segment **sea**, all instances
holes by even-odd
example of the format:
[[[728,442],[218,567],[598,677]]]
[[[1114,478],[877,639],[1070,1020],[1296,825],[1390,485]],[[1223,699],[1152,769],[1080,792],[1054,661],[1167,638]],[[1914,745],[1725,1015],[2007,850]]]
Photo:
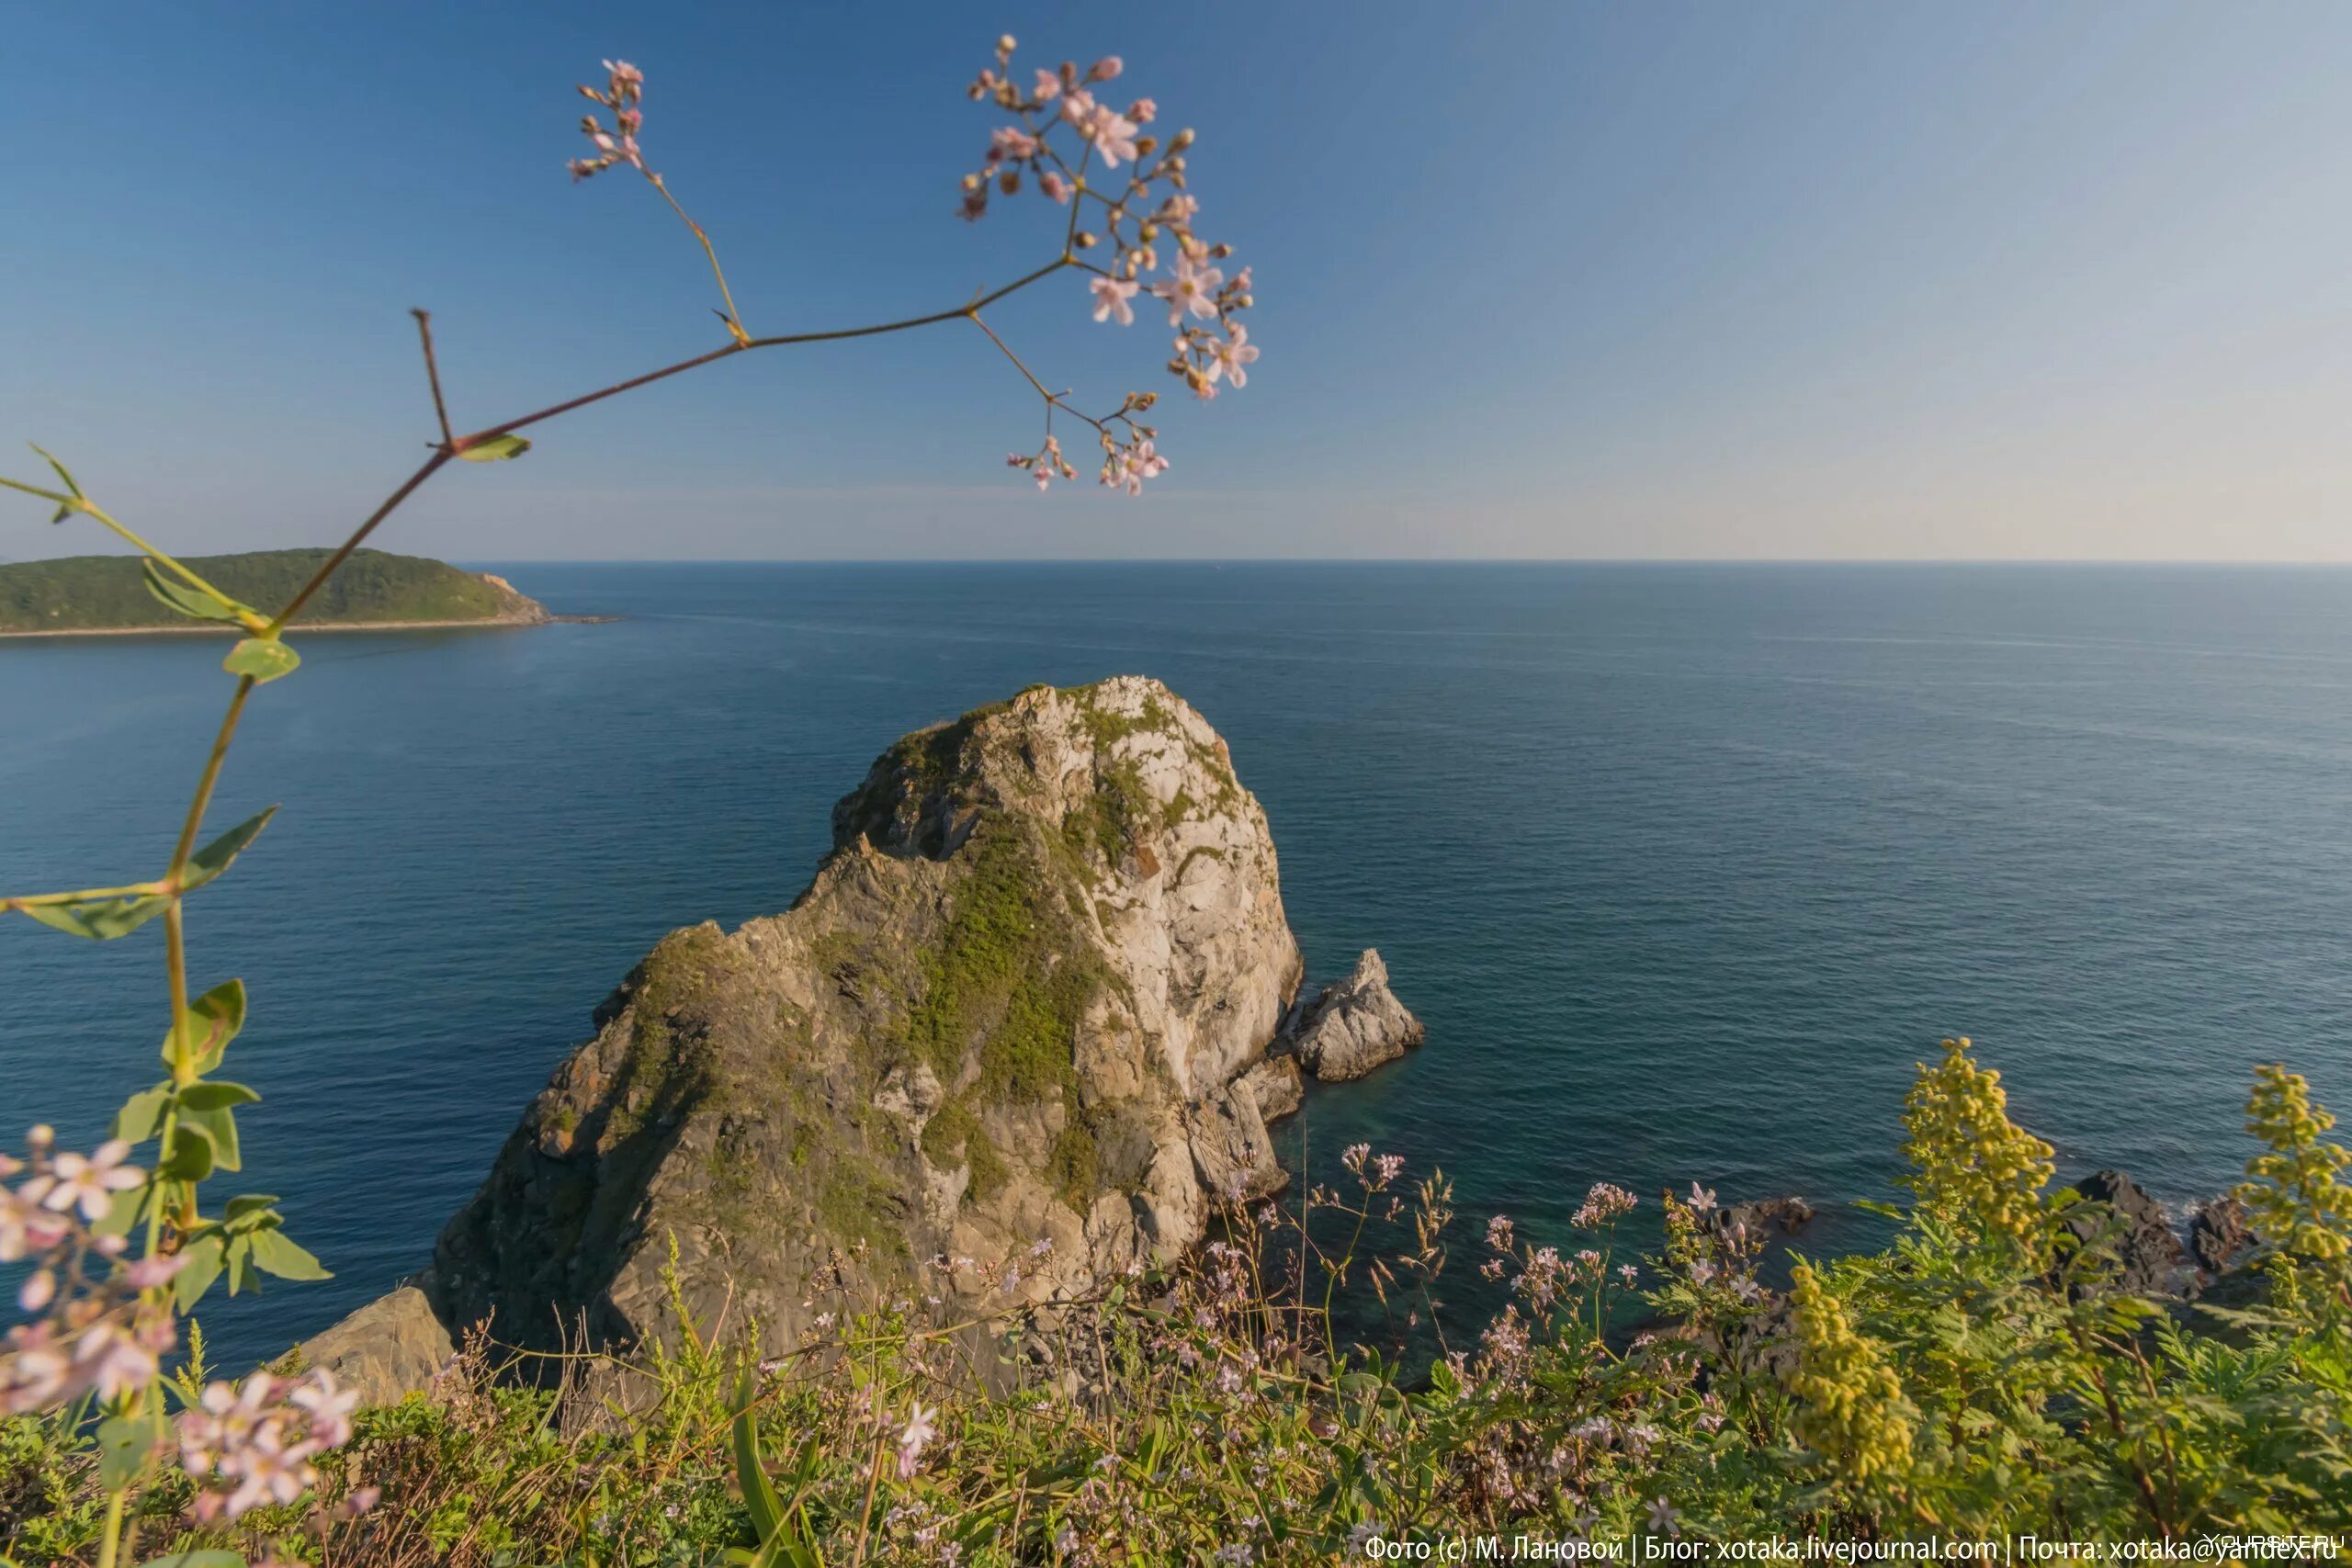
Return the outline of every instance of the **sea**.
[[[202,1314],[217,1365],[254,1360],[318,1330],[413,1271],[602,998],[667,930],[784,910],[829,845],[828,809],[896,736],[1025,687],[1136,672],[1161,677],[1216,725],[1272,824],[1287,909],[1316,979],[1337,977],[1372,946],[1430,1033],[1425,1048],[1361,1083],[1315,1088],[1283,1143],[1317,1180],[1358,1141],[1452,1179],[1462,1272],[1491,1213],[1555,1242],[1589,1184],[1714,1189],[1724,1201],[1799,1193],[1824,1212],[1801,1245],[1826,1252],[1876,1235],[1860,1202],[1897,1197],[1904,1092],[1945,1036],[1969,1035],[2068,1177],[2119,1166],[2181,1215],[2241,1174],[2250,1068],[2284,1060],[2337,1106],[2352,1098],[2352,570],[2191,566],[1342,564],[629,565],[484,562],[554,609],[610,623],[298,638],[303,668],[255,694],[209,826],[280,807],[246,856],[188,905],[192,980],[244,979],[254,1013],[224,1071],[264,1097],[242,1112],[245,1163],[220,1189],[271,1193],[334,1279],[212,1303]],[[120,884],[160,869],[228,688],[215,639],[109,637],[0,643],[0,890]],[[0,918],[0,1147],[46,1121],[68,1147],[95,1144],[119,1102],[156,1077],[166,1003],[160,923],[105,945]]]

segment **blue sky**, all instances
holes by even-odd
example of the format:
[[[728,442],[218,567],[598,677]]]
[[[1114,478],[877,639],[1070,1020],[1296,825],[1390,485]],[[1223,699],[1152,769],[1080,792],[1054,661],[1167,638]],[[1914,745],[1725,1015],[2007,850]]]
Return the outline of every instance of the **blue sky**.
[[[1055,278],[992,316],[1047,379],[1095,402],[1160,386],[1169,476],[1136,503],[1083,487],[1039,500],[1001,462],[1038,440],[1036,400],[968,327],[747,357],[550,425],[525,459],[447,473],[382,536],[387,547],[466,558],[1403,556],[2347,559],[2352,544],[2352,6],[1400,4],[1116,6],[432,5],[17,6],[9,20],[13,137],[0,167],[11,236],[0,325],[0,434],[51,446],[123,516],[192,551],[332,541],[415,462],[430,427],[407,308],[431,308],[459,423],[481,424],[722,342],[699,254],[641,181],[568,182],[580,82],[617,53],[647,70],[648,152],[718,243],[754,332],[820,329],[948,307],[1053,254],[1055,212],[1029,197],[967,227],[952,209],[996,117],[961,92],[1000,30],[1021,38],[1023,63],[1122,53],[1129,88],[1202,136],[1192,167],[1204,230],[1255,266],[1260,362],[1246,390],[1196,405],[1164,374],[1165,331],[1093,324],[1076,278]],[[29,507],[0,513],[0,559],[99,547]]]

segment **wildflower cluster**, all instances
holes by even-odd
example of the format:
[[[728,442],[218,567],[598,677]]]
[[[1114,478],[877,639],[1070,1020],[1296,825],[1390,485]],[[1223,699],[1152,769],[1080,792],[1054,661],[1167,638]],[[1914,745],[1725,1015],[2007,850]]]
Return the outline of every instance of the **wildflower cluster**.
[[[1849,1477],[1862,1483],[1903,1472],[1909,1461],[1918,1415],[1906,1400],[1883,1347],[1856,1330],[1838,1297],[1826,1292],[1813,1268],[1800,1263],[1792,1269],[1791,1301],[1801,1352],[1785,1380],[1789,1392],[1802,1402],[1795,1416],[1796,1430],[1813,1449]]]
[[[156,1377],[160,1357],[175,1343],[176,1327],[161,1292],[179,1269],[178,1258],[157,1256],[130,1261],[125,1236],[110,1224],[119,1199],[147,1185],[143,1170],[127,1163],[131,1145],[115,1139],[87,1156],[55,1149],[53,1133],[45,1125],[31,1129],[24,1159],[0,1155],[0,1178],[25,1177],[14,1189],[0,1188],[0,1260],[33,1265],[18,1293],[18,1306],[36,1318],[10,1328],[0,1364],[0,1412],[28,1412],[91,1395],[117,1403],[142,1389]]]
[[[2352,1185],[2338,1177],[2352,1162],[2352,1151],[2324,1138],[2335,1123],[2333,1114],[2312,1104],[2305,1079],[2272,1064],[2256,1068],[2256,1081],[2247,1110],[2247,1129],[2269,1149],[2248,1163],[2249,1181],[2238,1190],[2256,1232],[2286,1253],[2340,1267],[2352,1258]]]
[[[1969,1040],[1943,1041],[1943,1055],[1936,1066],[1922,1066],[1905,1102],[1904,1155],[1915,1169],[1907,1182],[1926,1211],[1984,1237],[2027,1247],[2040,1235],[2049,1209],[2040,1194],[2054,1175],[2052,1146],[2010,1122],[1997,1071],[1979,1066],[1969,1055]]]
[[[637,138],[643,126],[642,104],[644,74],[628,62],[604,61],[608,83],[602,90],[583,85],[577,88],[582,96],[609,109],[616,122],[608,129],[594,113],[582,117],[581,130],[597,151],[594,157],[573,159],[567,166],[576,181],[585,179],[622,163],[650,175]]]
[[[176,1442],[183,1468],[201,1484],[193,1511],[198,1521],[232,1520],[264,1504],[290,1505],[321,1483],[315,1460],[351,1440],[357,1393],[338,1388],[331,1373],[321,1370],[292,1382],[258,1371],[239,1386],[226,1382],[211,1382],[176,1424]],[[356,1517],[375,1504],[378,1490],[364,1487],[345,1497],[340,1517]]]
[[[1139,296],[1164,304],[1174,336],[1169,367],[1202,400],[1215,398],[1221,386],[1244,387],[1260,353],[1239,316],[1253,304],[1250,268],[1226,275],[1231,245],[1205,241],[1194,229],[1200,205],[1188,187],[1186,155],[1196,136],[1182,129],[1163,141],[1147,129],[1159,118],[1156,100],[1139,96],[1119,109],[1101,91],[1125,72],[1118,56],[1104,57],[1082,71],[1073,62],[1035,70],[1027,88],[1014,80],[1014,39],[1000,39],[994,65],[980,71],[968,95],[1014,117],[1015,123],[994,128],[980,167],[963,175],[961,216],[974,221],[987,213],[991,195],[1016,196],[1029,180],[1049,202],[1069,206],[1065,258],[1089,274],[1088,298],[1095,321],[1134,325]],[[1119,411],[1093,423],[1103,452],[1101,483],[1134,494],[1170,466],[1156,447],[1157,431],[1132,417],[1151,405],[1149,394],[1131,394]],[[1048,434],[1048,451],[1013,463],[1031,470],[1042,490],[1052,476],[1070,477]],[[1069,407],[1048,393],[1048,408]]]

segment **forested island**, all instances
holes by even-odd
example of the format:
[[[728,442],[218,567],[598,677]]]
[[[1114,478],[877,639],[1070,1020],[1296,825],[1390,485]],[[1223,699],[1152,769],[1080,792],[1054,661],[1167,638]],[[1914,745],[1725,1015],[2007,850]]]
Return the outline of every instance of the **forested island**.
[[[537,625],[552,619],[544,607],[496,575],[472,573],[436,560],[361,548],[343,563],[305,609],[303,629],[379,629],[467,625]],[[147,587],[140,557],[83,556],[0,566],[0,636],[234,630],[227,624],[195,621],[175,612]],[[324,548],[300,548],[187,558],[186,565],[231,596],[269,613],[289,601],[332,553]]]

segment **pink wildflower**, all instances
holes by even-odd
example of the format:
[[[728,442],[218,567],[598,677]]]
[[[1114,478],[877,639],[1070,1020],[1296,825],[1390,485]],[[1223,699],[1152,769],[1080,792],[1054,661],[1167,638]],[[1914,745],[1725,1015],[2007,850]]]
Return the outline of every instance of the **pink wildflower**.
[[[1212,344],[1213,366],[1223,372],[1226,379],[1237,389],[1247,386],[1246,367],[1258,359],[1261,350],[1248,343],[1247,327],[1236,320],[1229,327],[1229,339]]]
[[[93,1222],[105,1218],[112,1205],[114,1192],[133,1190],[144,1184],[145,1177],[139,1168],[122,1164],[130,1150],[130,1143],[118,1138],[102,1145],[88,1157],[69,1152],[55,1156],[48,1175],[35,1178],[20,1188],[21,1194],[59,1213],[78,1205],[84,1219]]]
[[[936,1436],[935,1417],[938,1413],[936,1408],[927,1408],[919,1400],[912,1403],[910,1414],[898,1440],[898,1471],[902,1479],[910,1478],[916,1472],[923,1448]]]
[[[1140,288],[1136,281],[1111,277],[1096,277],[1090,280],[1089,286],[1095,301],[1093,320],[1100,322],[1114,319],[1123,325],[1132,325],[1135,316],[1131,301]]]
[[[1179,255],[1172,277],[1153,285],[1151,292],[1167,302],[1170,308],[1169,325],[1180,325],[1186,312],[1205,320],[1216,316],[1215,291],[1223,279],[1221,269],[1198,265],[1190,255]]]

